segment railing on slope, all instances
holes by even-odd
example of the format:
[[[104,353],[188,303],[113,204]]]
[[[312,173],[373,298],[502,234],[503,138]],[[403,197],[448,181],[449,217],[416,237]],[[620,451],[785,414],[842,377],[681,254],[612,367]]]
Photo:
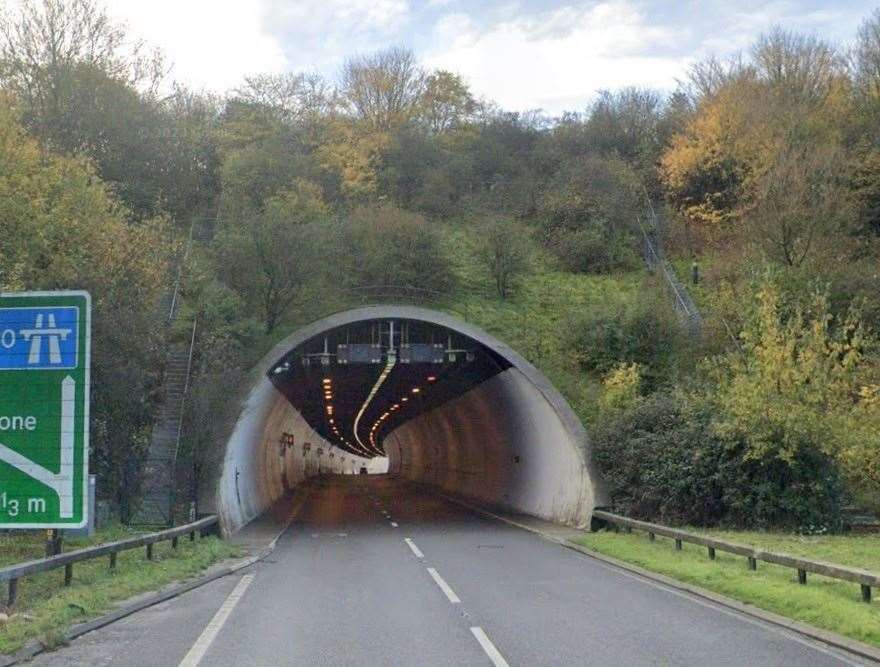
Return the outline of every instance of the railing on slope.
[[[880,586],[880,574],[865,570],[773,552],[664,526],[625,517],[601,510],[595,510],[593,517],[630,531],[634,529],[646,532],[651,541],[658,535],[673,539],[677,550],[681,550],[683,542],[707,547],[709,558],[715,560],[716,550],[747,557],[749,570],[757,570],[757,560],[795,569],[798,574],[798,583],[803,585],[807,584],[807,572],[859,584],[863,601],[870,603],[872,598],[872,587]]]
[[[644,239],[644,258],[649,268],[653,270],[659,269],[673,300],[673,306],[692,336],[698,336],[702,328],[702,318],[689,292],[677,277],[673,268],[666,258],[661,245],[658,241],[661,231],[657,216],[652,203],[648,200],[648,222],[650,229],[646,228],[645,222],[640,216],[636,218]]]
[[[64,586],[69,586],[73,578],[73,565],[77,563],[109,555],[109,567],[115,570],[118,553],[146,546],[146,557],[151,561],[153,557],[153,544],[170,540],[173,548],[177,549],[179,537],[188,534],[193,542],[197,533],[202,537],[210,532],[218,530],[219,518],[213,515],[179,527],[73,551],[46,558],[34,560],[6,567],[0,569],[0,582],[8,582],[7,606],[11,607],[15,604],[19,591],[19,579],[25,576],[65,567]]]

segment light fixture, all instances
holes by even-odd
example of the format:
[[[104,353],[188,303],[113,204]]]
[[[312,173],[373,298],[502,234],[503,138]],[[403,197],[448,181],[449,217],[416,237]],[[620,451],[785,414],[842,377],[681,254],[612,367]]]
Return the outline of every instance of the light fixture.
[[[413,388],[412,393],[415,394],[419,394],[421,390],[419,389],[421,388],[415,387],[417,388]]]
[[[437,380],[436,376],[428,376],[427,379],[428,382],[434,382]]]

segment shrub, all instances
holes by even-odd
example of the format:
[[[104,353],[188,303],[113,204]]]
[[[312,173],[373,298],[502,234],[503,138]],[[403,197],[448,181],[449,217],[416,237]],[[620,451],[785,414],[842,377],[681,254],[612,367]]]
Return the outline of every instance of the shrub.
[[[544,223],[544,242],[569,270],[579,272],[604,273],[633,266],[637,261],[634,238],[637,217],[643,197],[637,175],[624,161],[614,157],[577,157],[562,163],[536,202],[536,214]]]
[[[508,218],[496,217],[488,220],[479,227],[480,241],[477,254],[490,273],[499,297],[505,299],[515,291],[523,277],[527,274],[531,267],[533,249],[528,229]]]
[[[408,212],[389,204],[359,207],[344,217],[336,228],[337,238],[330,243],[338,245],[339,263],[345,269],[338,279],[356,286],[403,286],[447,292],[453,288],[454,281],[448,258],[434,228],[420,215]]]
[[[603,391],[599,403],[604,415],[632,408],[641,397],[642,383],[642,371],[640,365],[633,363],[620,363],[603,378]]]
[[[602,222],[595,221],[575,229],[559,228],[548,233],[546,240],[547,247],[561,262],[564,268],[572,272],[604,274],[619,270],[631,269],[638,265],[639,261],[631,235],[609,231]]]
[[[608,485],[614,508],[628,516],[667,523],[761,528],[778,527],[811,532],[820,528],[838,529],[842,497],[840,477],[832,459],[815,448],[791,463],[781,460],[759,461],[749,457],[747,444],[743,441],[719,437],[714,423],[715,405],[710,401],[686,396],[678,392],[662,392],[638,401],[629,409],[606,416],[594,431],[592,440],[594,460]]]
[[[674,360],[682,347],[683,332],[675,314],[662,296],[654,290],[647,290],[633,300],[626,302],[610,302],[607,310],[595,309],[577,318],[570,326],[571,345],[584,369],[605,375],[621,363],[635,363],[641,365],[646,389],[651,390],[671,372]]]

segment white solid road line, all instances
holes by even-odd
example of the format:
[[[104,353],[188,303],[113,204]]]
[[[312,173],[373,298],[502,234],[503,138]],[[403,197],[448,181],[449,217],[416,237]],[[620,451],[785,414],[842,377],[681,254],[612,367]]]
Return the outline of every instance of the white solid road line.
[[[429,574],[444,593],[451,603],[456,604],[461,603],[460,599],[451,588],[439,574],[435,568],[426,568]]]
[[[254,575],[244,575],[226,599],[191,649],[180,663],[178,667],[196,667],[202,660],[216,637],[232,612],[254,579]]]
[[[510,666],[494,645],[483,630],[479,627],[470,627],[471,631],[495,667],[508,667]]]
[[[406,543],[417,558],[422,559],[424,558],[424,555],[410,538],[404,538],[405,543]]]

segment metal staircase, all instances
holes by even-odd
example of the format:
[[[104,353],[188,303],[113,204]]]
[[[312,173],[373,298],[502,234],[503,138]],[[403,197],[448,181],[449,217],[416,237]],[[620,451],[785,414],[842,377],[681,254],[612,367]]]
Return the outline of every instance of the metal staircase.
[[[173,526],[176,485],[176,465],[183,423],[185,404],[189,386],[196,329],[196,321],[194,321],[189,345],[179,343],[168,345],[162,385],[162,399],[152,430],[149,448],[143,471],[143,492],[140,507],[134,519],[134,524]],[[162,312],[166,314],[166,323],[169,329],[177,319],[182,279],[191,248],[193,236],[191,227],[185,250],[180,259],[174,289],[162,299]]]
[[[639,217],[638,222],[644,238],[644,259],[650,271],[658,271],[663,278],[675,309],[691,336],[698,337],[702,329],[702,318],[689,292],[676,275],[674,269],[665,256],[662,246],[662,231],[659,219],[649,199],[647,221]]]

